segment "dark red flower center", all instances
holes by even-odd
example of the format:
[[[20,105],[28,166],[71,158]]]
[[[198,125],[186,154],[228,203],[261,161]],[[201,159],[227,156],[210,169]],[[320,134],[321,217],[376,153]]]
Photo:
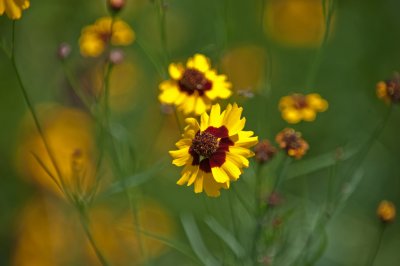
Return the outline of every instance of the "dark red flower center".
[[[191,95],[196,91],[198,92],[200,96],[204,95],[205,91],[210,90],[212,87],[212,82],[206,78],[204,74],[201,72],[193,68],[189,68],[184,71],[184,72],[181,78],[178,82],[178,83],[180,90],[185,92],[190,95]]]
[[[396,80],[388,80],[390,81],[386,81],[387,89],[387,94],[393,102],[400,102],[400,83]]]
[[[292,95],[292,98],[294,102],[294,107],[297,109],[302,109],[308,106],[306,99],[306,97],[304,95],[300,94],[296,94]]]
[[[211,168],[216,167],[222,166],[226,159],[226,153],[229,149],[230,146],[234,145],[233,141],[229,137],[228,129],[224,126],[217,128],[210,126],[206,130],[202,132],[198,131],[192,141],[192,144],[188,152],[192,155],[193,159],[192,165],[199,165],[201,170],[207,173],[211,172]]]
[[[216,138],[213,134],[206,132],[201,132],[203,133],[196,134],[196,135],[192,142],[192,149],[199,155],[203,157],[208,158],[217,150],[219,142],[217,136]]]

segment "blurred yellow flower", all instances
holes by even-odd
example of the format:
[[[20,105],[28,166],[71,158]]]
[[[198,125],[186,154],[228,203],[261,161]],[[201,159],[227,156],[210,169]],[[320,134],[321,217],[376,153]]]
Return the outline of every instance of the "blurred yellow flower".
[[[3,15],[4,13],[5,12],[9,18],[13,20],[17,20],[21,18],[22,14],[22,11],[30,7],[30,1],[28,0],[0,0],[0,15]]]
[[[385,81],[380,81],[376,86],[376,93],[378,98],[384,101],[384,102],[388,104],[393,103],[400,103],[400,78],[399,74],[396,73],[393,78]]]
[[[166,246],[158,240],[148,236],[140,230],[160,236],[168,239],[173,236],[175,229],[174,223],[168,212],[158,202],[146,198],[138,204],[138,226],[141,228],[135,228],[135,220],[131,211],[126,210],[122,211],[112,211],[110,207],[95,208],[91,214],[91,226],[94,239],[105,257],[113,265],[117,265],[121,266],[130,265],[145,265],[146,259],[154,258],[162,254],[166,250]],[[89,265],[100,265],[97,257],[92,247],[88,245]]]
[[[306,95],[296,93],[291,95],[282,97],[279,103],[279,108],[281,112],[283,119],[292,124],[298,123],[302,120],[307,121],[314,121],[316,117],[316,112],[323,112],[327,110],[328,106],[328,102],[324,99],[318,94],[314,93]]]
[[[285,128],[285,129],[278,133],[275,139],[278,144],[279,144],[280,148],[285,150],[288,156],[293,157],[297,159],[299,159],[303,157],[309,148],[309,146],[307,142],[303,139],[300,132],[296,132],[294,129],[290,128]]]
[[[248,45],[244,46],[240,46],[230,50],[224,55],[221,61],[221,68],[228,76],[233,85],[235,90],[240,91],[253,91],[257,89],[260,85],[262,83],[265,71],[265,52],[262,48],[255,45]]]
[[[87,26],[83,28],[79,41],[80,49],[82,55],[88,57],[96,57],[103,53],[104,51],[110,44],[114,46],[126,46],[130,44],[134,41],[135,37],[135,33],[128,24],[121,20],[117,18],[114,19],[110,17],[103,17],[99,19],[92,25]]]
[[[30,200],[22,210],[18,217],[17,230],[11,265],[16,266],[43,266],[66,265],[101,265],[88,240],[79,221],[78,217],[72,208],[57,199],[49,197],[37,197]],[[134,221],[131,210],[116,208],[107,204],[101,204],[89,209],[91,222],[90,226],[94,240],[101,251],[111,265],[143,265],[145,259],[139,246],[139,239],[133,225]],[[168,212],[157,202],[146,198],[142,204],[138,204],[138,219],[142,230],[162,237],[169,238],[174,235],[175,227],[174,223]],[[148,259],[156,257],[166,251],[166,247],[162,242],[141,234],[141,240]]]
[[[289,46],[306,47],[313,47],[318,46],[321,42],[325,32],[325,21],[323,13],[323,9],[321,0],[271,0],[266,3],[264,26],[266,33],[274,40],[278,42]]]
[[[201,54],[195,54],[193,57],[188,59],[185,67],[181,64],[171,63],[169,66],[169,74],[172,79],[164,81],[159,85],[161,92],[159,96],[161,103],[174,105],[185,114],[196,113],[194,114],[199,115],[211,108],[211,102],[218,98],[227,99],[231,94],[231,83],[226,81],[227,77],[224,75],[218,75],[216,71],[212,69],[208,58]]]
[[[95,167],[95,151],[94,136],[92,133],[92,120],[86,113],[78,109],[53,105],[43,105],[37,108],[40,121],[44,132],[43,132],[52,152],[56,163],[66,187],[69,191],[83,195],[91,190],[96,182]],[[21,136],[17,153],[17,167],[23,176],[29,178],[37,184],[46,189],[59,195],[63,195],[51,177],[44,168],[44,166],[59,183],[60,181],[55,168],[40,136],[30,116],[27,116],[22,124]]]
[[[210,115],[203,113],[200,119],[200,125],[195,118],[186,118],[187,125],[181,139],[176,144],[178,150],[170,151],[170,154],[174,159],[172,163],[177,166],[184,166],[181,177],[177,182],[178,185],[183,185],[187,183],[188,187],[193,184],[195,193],[200,193],[204,190],[208,196],[216,197],[220,195],[220,188],[228,189],[231,181],[236,181],[242,173],[242,168],[250,166],[247,158],[254,156],[254,153],[248,149],[258,143],[258,137],[254,136],[252,131],[242,131],[245,125],[246,119],[241,117],[243,109],[235,104],[229,104],[226,109],[221,113],[219,103],[212,106]]]
[[[82,260],[82,250],[84,249],[85,237],[84,233],[78,222],[77,218],[66,205],[54,198],[38,196],[29,200],[18,215],[16,220],[16,232],[13,253],[10,265],[15,266],[43,266],[66,265],[76,265],[77,261]]]
[[[377,209],[377,214],[380,219],[384,222],[392,222],[395,218],[396,214],[396,210],[395,205],[391,202],[386,200],[382,200],[384,201],[381,201]]]

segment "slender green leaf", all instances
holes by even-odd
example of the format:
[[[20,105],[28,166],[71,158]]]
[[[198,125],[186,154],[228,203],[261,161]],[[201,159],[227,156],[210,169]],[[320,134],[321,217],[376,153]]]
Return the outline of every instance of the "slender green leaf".
[[[343,152],[342,152],[339,157],[336,150],[331,152],[327,153],[311,158],[307,159],[303,159],[297,162],[290,165],[287,174],[286,179],[289,179],[305,175],[326,168],[335,164],[340,161],[344,161],[350,159],[360,151],[360,145],[350,145],[347,147],[343,148]]]
[[[167,238],[145,230],[141,229],[137,230],[144,235],[151,238],[155,239],[164,244],[181,253],[191,259],[198,264],[202,263],[195,257],[194,256],[190,249],[184,244],[179,241]]]
[[[142,172],[127,177],[112,184],[109,189],[108,189],[100,196],[102,197],[106,197],[114,195],[122,192],[126,189],[128,189],[136,187],[150,180],[166,166],[166,159],[164,158],[157,162],[148,169]]]
[[[193,250],[197,256],[202,262],[205,266],[212,266],[221,265],[217,260],[210,252],[205,245],[203,241],[202,237],[198,228],[194,217],[190,214],[181,214],[180,218],[185,232],[188,238]]]
[[[224,241],[227,245],[233,252],[238,258],[243,258],[245,255],[245,250],[239,242],[232,233],[225,229],[214,217],[209,216],[204,219],[205,222],[209,227],[220,239]]]

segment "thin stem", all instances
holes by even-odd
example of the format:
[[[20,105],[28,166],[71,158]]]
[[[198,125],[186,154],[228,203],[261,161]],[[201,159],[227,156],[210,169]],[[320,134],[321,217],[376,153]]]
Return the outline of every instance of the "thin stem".
[[[368,264],[366,265],[373,266],[380,249],[383,238],[384,233],[386,228],[386,224],[382,224],[379,234],[377,244],[373,253],[372,254],[371,259],[370,259]]]
[[[58,166],[56,162],[55,157],[45,136],[44,131],[39,121],[38,117],[36,113],[33,105],[29,97],[26,89],[22,81],[22,79],[16,63],[15,51],[16,43],[15,38],[16,26],[16,22],[14,19],[12,26],[12,38],[11,57],[12,65],[16,75],[24,100],[32,116],[34,123],[43,142],[45,149],[49,156],[51,162],[61,183],[62,188],[65,195],[68,199],[71,199],[71,196],[69,192],[66,188],[66,185],[62,176],[61,171]]]
[[[89,219],[86,210],[84,206],[83,206],[78,209],[78,210],[81,223],[82,226],[88,239],[96,254],[96,255],[103,266],[107,266],[111,264],[109,264],[97,245],[97,244],[93,237],[89,224]]]
[[[306,89],[312,89],[312,88],[314,84],[318,69],[320,65],[322,57],[326,44],[328,40],[331,29],[332,19],[334,13],[335,7],[335,0],[322,0],[323,12],[325,19],[325,29],[323,37],[320,45],[316,53],[312,64],[307,78],[306,85]],[[328,7],[326,7],[326,1],[328,1]]]
[[[174,114],[177,124],[179,132],[181,132],[182,133],[184,129],[184,127],[181,122],[180,120],[178,111],[176,107],[174,107]]]
[[[163,52],[164,60],[164,66],[165,68],[168,64],[170,56],[169,56],[167,39],[166,24],[166,7],[164,1],[165,0],[157,0],[157,7],[158,21],[160,30],[161,44]]]

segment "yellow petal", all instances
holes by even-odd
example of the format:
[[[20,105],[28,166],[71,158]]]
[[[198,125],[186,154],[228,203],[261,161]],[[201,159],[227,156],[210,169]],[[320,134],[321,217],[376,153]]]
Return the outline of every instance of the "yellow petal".
[[[207,110],[207,106],[202,97],[198,97],[196,98],[195,107],[195,113],[196,115],[200,115],[206,111]]]
[[[203,113],[201,116],[201,120],[200,127],[201,131],[202,131],[206,130],[209,126],[209,117],[207,113]]]
[[[301,118],[301,114],[297,109],[291,108],[287,108],[282,111],[282,118],[289,123],[295,124],[296,123],[300,122]]]
[[[246,169],[249,165],[249,160],[244,157],[244,156],[230,152],[227,152],[226,155],[226,160],[231,160],[235,162],[235,164],[241,167],[246,167]]]
[[[241,173],[241,172],[238,166],[234,163],[236,161],[232,160],[226,160],[222,166],[222,167],[225,171],[231,178],[231,179],[236,180],[238,179]]]
[[[200,171],[198,166],[193,166],[191,173],[191,175],[188,181],[187,186],[188,186],[192,185],[195,181],[197,179],[198,175],[201,175],[202,173],[202,171]]]
[[[187,67],[190,68],[194,68],[198,70],[203,73],[209,70],[210,66],[208,59],[204,55],[200,54],[195,54],[194,57],[189,59],[187,63]]]
[[[159,97],[158,97],[160,102],[166,104],[171,104],[176,103],[181,93],[176,87],[170,87],[170,88],[165,90],[160,93]]]
[[[224,183],[230,180],[229,179],[229,178],[225,171],[222,168],[218,167],[213,167],[212,169],[211,167],[212,174],[216,182],[220,183]]]
[[[309,108],[303,108],[301,112],[302,116],[305,121],[314,121],[316,117],[316,113],[313,109]]]
[[[194,192],[197,193],[201,193],[203,190],[203,181],[204,175],[205,174],[201,173],[200,174],[195,181],[194,186]]]
[[[220,109],[220,105],[218,104],[216,104],[211,107],[211,109],[209,123],[210,126],[216,127],[220,127],[222,124],[222,120],[223,116],[221,116]]]
[[[169,74],[172,79],[176,80],[180,80],[185,70],[181,63],[179,64],[171,63],[168,68]]]
[[[230,146],[229,149],[230,153],[232,153],[243,156],[247,158],[254,156],[254,153],[250,150],[246,148],[234,146]]]

